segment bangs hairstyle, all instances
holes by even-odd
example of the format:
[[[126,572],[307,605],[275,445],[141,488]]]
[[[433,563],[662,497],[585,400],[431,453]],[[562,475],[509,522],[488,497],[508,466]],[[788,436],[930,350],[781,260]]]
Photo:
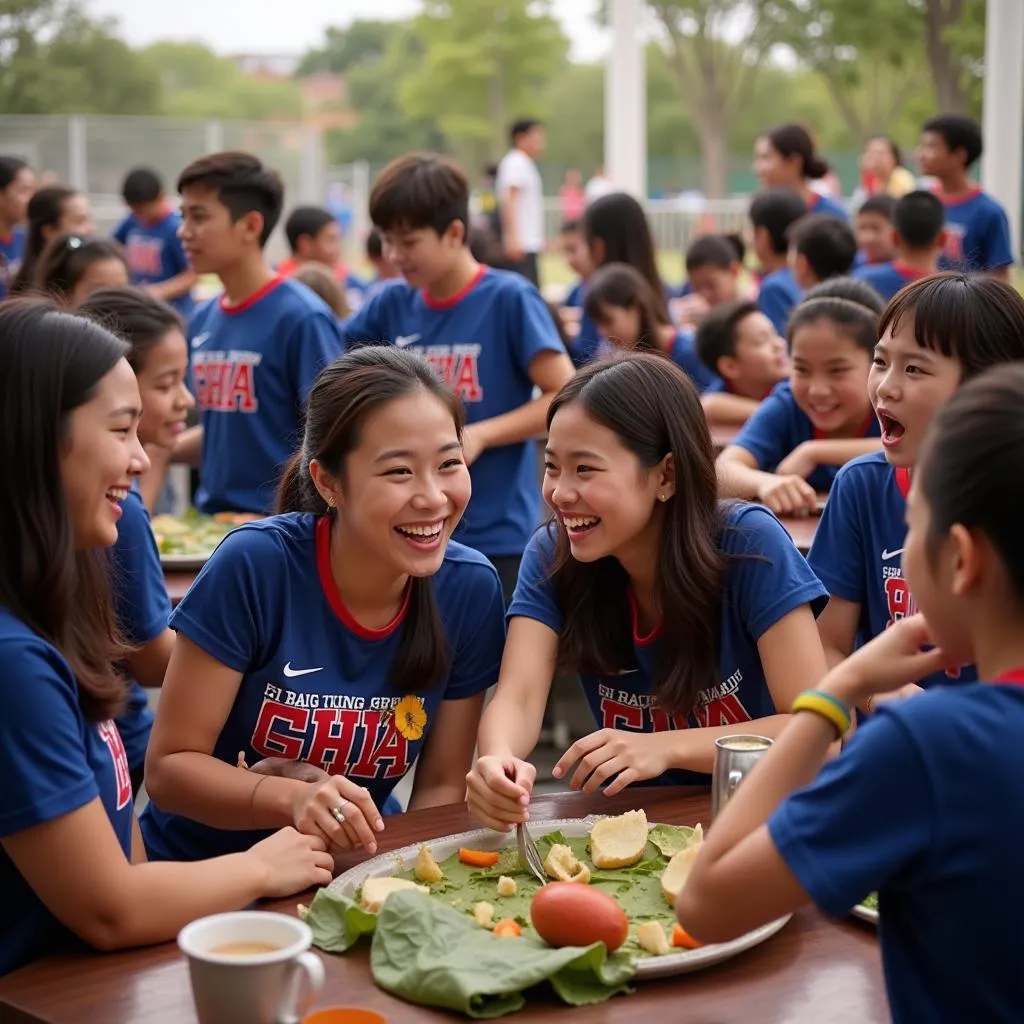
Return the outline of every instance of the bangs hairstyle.
[[[830,169],[828,163],[816,155],[814,142],[811,135],[805,127],[796,123],[786,123],[771,129],[765,136],[773,148],[784,158],[799,157],[801,162],[803,179],[819,179],[828,174]]]
[[[314,485],[308,467],[313,458],[344,487],[347,456],[359,446],[365,420],[391,402],[424,391],[438,400],[450,413],[460,442],[464,425],[464,409],[457,395],[442,383],[423,358],[391,346],[367,346],[349,351],[322,370],[310,391],[303,444],[286,465],[278,488],[277,513],[300,512],[336,516]],[[391,669],[389,684],[395,692],[416,692],[428,690],[448,676],[452,655],[429,577],[411,577],[409,582],[410,594],[399,646]]]
[[[1024,359],[1024,298],[1009,284],[986,275],[968,275],[952,272],[927,277],[914,282],[896,294],[886,307],[877,326],[879,340],[887,333],[896,334],[908,316],[912,321],[915,342],[921,347],[958,360],[961,366],[961,380],[969,380],[990,366]]]
[[[598,322],[603,319],[602,313],[606,307],[629,309],[636,308],[639,314],[638,337],[634,344],[618,346],[635,350],[661,352],[659,334],[661,323],[659,314],[660,304],[647,281],[637,269],[625,263],[608,263],[598,269],[587,284],[584,302],[584,312],[591,320]]]
[[[723,303],[709,311],[698,323],[695,336],[695,349],[699,358],[704,365],[715,374],[719,374],[718,365],[720,359],[736,356],[738,330],[741,323],[748,316],[760,313],[760,308],[754,300],[745,299]]]
[[[885,304],[873,288],[864,281],[850,277],[837,277],[824,282],[810,289],[792,313],[786,330],[790,349],[796,331],[801,327],[824,320],[829,322],[869,356],[873,356],[879,333],[879,318]]]
[[[218,202],[228,209],[232,222],[236,222],[247,214],[254,212],[260,214],[262,221],[260,245],[265,245],[280,218],[284,200],[284,185],[279,173],[267,167],[254,155],[241,151],[224,151],[199,158],[185,168],[177,181],[177,190],[180,196],[187,188],[194,186],[204,187],[216,192]]]
[[[685,261],[687,273],[691,273],[705,266],[728,270],[736,263],[743,264],[746,253],[745,245],[739,234],[719,234],[717,235],[704,235],[694,240],[687,249]]]
[[[125,681],[115,673],[113,665],[122,662],[129,652],[119,638],[109,592],[107,552],[100,550],[75,551],[73,523],[64,494],[60,463],[70,444],[70,415],[92,398],[99,382],[127,353],[127,344],[89,320],[59,311],[51,302],[24,298],[0,304],[0,397],[5,413],[4,429],[0,434],[0,472],[8,495],[0,505],[0,605],[60,651],[76,677],[81,711],[92,721],[102,721],[118,713],[128,693]]]
[[[372,223],[381,231],[430,229],[441,237],[454,222],[462,223],[464,239],[468,234],[469,218],[469,185],[464,173],[453,161],[432,153],[412,153],[395,159],[385,166],[373,184],[369,200],[369,212]]]
[[[182,318],[174,308],[137,287],[127,286],[97,290],[75,309],[75,314],[90,319],[128,342],[131,346],[126,358],[137,375],[144,369],[150,353],[171,331],[176,330],[184,334],[185,326]]]
[[[97,237],[85,237],[74,234],[62,234],[52,239],[46,246],[37,264],[32,285],[34,290],[44,295],[63,301],[69,298],[92,264],[109,260],[118,260],[124,265],[127,276],[130,272],[126,253],[121,244],[112,239]]]
[[[650,470],[671,453],[674,462],[675,494],[665,503],[656,503],[654,514],[663,516],[655,595],[663,621],[662,650],[654,681],[657,702],[668,711],[683,714],[694,709],[699,692],[716,682],[719,626],[725,558],[717,542],[725,521],[717,497],[712,443],[698,394],[688,376],[668,359],[650,354],[621,354],[583,368],[554,397],[547,416],[548,430],[560,409],[577,403],[594,422],[614,432],[622,444],[636,456],[641,470]],[[635,667],[634,642],[635,615],[630,597],[628,577],[620,562],[610,555],[590,564],[573,560],[565,528],[554,519],[544,527],[556,538],[556,554],[550,577],[564,618],[557,659],[566,670],[612,676]]]
[[[1024,497],[1024,364],[1016,364],[987,370],[963,386],[940,411],[925,441],[915,474],[915,485],[919,488],[930,509],[930,527],[926,545],[927,558],[934,567],[941,546],[954,524],[984,535],[1002,561],[1016,601],[1024,604],[1024,532],[1020,528],[1020,511]]]

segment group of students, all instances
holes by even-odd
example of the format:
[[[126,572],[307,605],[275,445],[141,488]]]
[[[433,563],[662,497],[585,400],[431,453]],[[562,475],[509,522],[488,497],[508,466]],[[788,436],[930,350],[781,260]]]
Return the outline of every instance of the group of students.
[[[614,793],[633,783],[707,781],[721,735],[756,732],[777,742],[714,827],[677,906],[682,924],[698,939],[728,938],[813,900],[835,914],[879,888],[890,999],[897,1019],[923,1020],[954,1009],[1009,1020],[1021,986],[1005,950],[1016,925],[1015,827],[1000,810],[1021,797],[1014,729],[1023,717],[1020,552],[1014,521],[1023,369],[1024,299],[996,277],[944,273],[913,282],[884,307],[865,284],[840,277],[812,287],[788,321],[792,375],[759,307],[741,306],[715,366],[728,382],[751,351],[761,367],[749,427],[793,430],[772,492],[730,448],[716,462],[699,381],[671,357],[680,335],[661,306],[592,301],[601,274],[663,286],[626,248],[646,230],[627,197],[604,196],[585,211],[587,250],[597,270],[583,300],[610,348],[575,371],[555,319],[528,281],[476,263],[468,243],[468,182],[450,161],[422,154],[396,159],[374,182],[369,212],[398,274],[341,324],[308,289],[269,268],[262,252],[284,204],[280,178],[246,153],[199,158],[180,175],[181,237],[191,273],[218,275],[225,291],[184,321],[156,297],[127,287],[99,290],[73,312],[40,298],[0,304],[0,382],[9,416],[0,451],[9,498],[0,512],[1,721],[0,884],[11,905],[0,935],[0,975],[79,937],[102,950],[165,940],[194,917],[328,882],[336,850],[376,850],[394,787],[416,764],[410,809],[466,800],[480,822],[503,831],[528,818],[535,748],[555,673],[578,674],[596,727],[564,752],[553,772],[576,789]],[[177,459],[201,453],[200,508],[274,514],[237,528],[220,544],[177,609],[170,613],[146,511],[158,449]],[[822,467],[831,492],[808,560],[766,506],[722,499],[730,473],[745,495],[780,505],[800,474],[792,463]],[[155,723],[126,680],[164,686]],[[842,754],[813,776],[857,714],[864,722]],[[150,802],[137,823],[131,809],[143,766]],[[971,964],[970,1004],[949,963]],[[534,438],[545,436],[543,484],[538,495]],[[965,950],[960,920],[984,918]],[[184,429],[195,396],[200,424]]]

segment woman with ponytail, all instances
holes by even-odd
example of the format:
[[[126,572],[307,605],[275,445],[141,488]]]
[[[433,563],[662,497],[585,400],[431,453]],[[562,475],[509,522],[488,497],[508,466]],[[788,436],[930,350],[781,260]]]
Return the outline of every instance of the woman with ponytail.
[[[384,346],[354,349],[323,370],[310,392],[304,439],[280,481],[277,515],[242,526],[223,540],[170,620],[177,634],[147,757],[147,789],[152,802],[142,817],[143,836],[152,859],[193,859],[247,848],[268,830],[286,825],[326,840],[336,852],[362,848],[372,853],[384,824],[379,809],[418,757],[411,809],[463,800],[485,691],[497,678],[504,640],[504,605],[497,573],[482,555],[450,540],[470,498],[470,478],[462,453],[463,410],[459,401],[416,355]]]
[[[816,152],[813,138],[803,125],[788,123],[777,126],[758,137],[755,143],[753,170],[764,189],[786,188],[798,193],[805,201],[808,213],[827,213],[846,218],[848,213],[842,203],[813,189],[810,184],[830,175],[830,166]]]

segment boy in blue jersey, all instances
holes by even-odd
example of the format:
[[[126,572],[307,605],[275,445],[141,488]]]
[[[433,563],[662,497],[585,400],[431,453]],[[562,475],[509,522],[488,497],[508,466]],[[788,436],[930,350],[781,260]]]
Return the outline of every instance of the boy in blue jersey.
[[[805,291],[826,280],[848,274],[853,267],[857,252],[856,238],[846,219],[832,214],[818,213],[805,216],[791,226],[788,233],[788,264],[798,286]]]
[[[753,248],[763,270],[757,302],[761,310],[772,322],[777,332],[784,337],[790,312],[802,297],[802,290],[795,280],[788,264],[788,233],[790,226],[807,213],[806,203],[799,194],[789,189],[771,189],[756,196],[751,204],[749,214],[753,229]]]
[[[374,270],[374,276],[367,284],[363,297],[363,301],[367,301],[375,295],[390,281],[396,280],[400,277],[384,248],[382,234],[374,227],[367,235],[365,250],[367,260]]]
[[[857,254],[854,267],[861,267],[884,264],[892,260],[895,254],[895,245],[893,235],[893,218],[895,201],[892,196],[881,194],[870,196],[858,209],[855,220],[855,231],[857,246]]]
[[[895,240],[897,249],[896,258],[889,262],[878,265],[861,267],[853,273],[875,289],[886,302],[909,283],[937,272],[940,255],[944,242],[945,209],[940,199],[931,192],[916,190],[902,197],[896,202],[893,215]]]
[[[714,307],[699,323],[695,337],[695,349],[701,361],[719,379],[708,387],[702,397],[705,414],[710,425],[742,425],[778,383],[786,378],[789,372],[789,361],[785,340],[777,334],[773,325],[753,300],[737,300]]]
[[[340,224],[327,209],[314,206],[299,206],[292,211],[285,223],[285,232],[292,254],[290,258],[278,265],[278,272],[284,276],[291,276],[303,263],[318,262],[334,271],[350,309],[357,310],[364,300],[366,284],[342,263],[341,243],[342,239]]]
[[[998,368],[967,384],[940,415],[917,468],[908,506],[908,528],[902,562],[923,612],[895,625],[830,672],[815,690],[797,697],[790,723],[721,814],[695,862],[675,907],[681,924],[697,941],[724,942],[812,903],[838,918],[877,892],[881,951],[891,1016],[895,1024],[980,1021],[1016,1024],[1024,1004],[1024,978],[1017,957],[1024,886],[1019,860],[1024,831],[1018,809],[1024,798],[1024,574],[1018,513],[1024,500],[1024,371],[1017,366]],[[939,687],[911,701],[890,702],[852,737],[841,757],[827,761],[829,747],[848,730],[853,709],[951,661],[974,661],[983,683]]]
[[[284,191],[280,176],[248,153],[229,151],[200,158],[183,171],[178,183],[183,215],[181,234],[190,263],[198,273],[217,273],[225,292],[198,308],[189,325],[192,385],[199,413],[199,426],[183,433],[175,450],[176,460],[197,462],[201,449],[201,472],[196,504],[202,512],[236,511],[263,514],[271,509],[279,473],[300,434],[306,394],[320,370],[341,353],[338,324],[327,306],[306,287],[273,274],[262,251],[280,215]]]
[[[194,306],[191,292],[196,282],[196,272],[189,264],[179,237],[182,216],[169,205],[160,176],[150,168],[140,167],[128,172],[122,187],[122,196],[131,213],[114,228],[113,237],[126,248],[131,283],[145,287],[153,296],[172,304],[186,320],[192,313]]]
[[[829,664],[837,664],[856,647],[916,610],[900,565],[906,533],[906,498],[923,439],[937,414],[963,382],[990,366],[1024,359],[1024,300],[1011,286],[987,277],[941,274],[911,283],[892,300],[882,316],[867,392],[881,425],[883,451],[852,460],[836,477],[809,555],[810,563],[830,594],[830,602],[818,621]],[[954,678],[974,679],[973,666],[936,674],[920,682],[925,687]]]
[[[0,300],[8,294],[10,282],[14,280],[23,256],[26,237],[24,226],[28,204],[35,190],[35,177],[30,167],[21,159],[9,156],[0,156]]]
[[[1007,280],[1016,256],[1012,251],[1007,215],[1001,205],[969,177],[969,170],[983,154],[981,127],[972,118],[955,115],[944,115],[932,119],[924,125],[916,154],[922,173],[938,179],[937,193],[946,208],[946,240],[940,266],[942,270],[982,271]]]
[[[466,245],[470,192],[463,172],[452,162],[431,154],[409,154],[390,163],[375,181],[370,198],[370,216],[383,235],[396,267],[405,279],[378,294],[342,327],[347,346],[388,343],[422,354],[465,402],[468,422],[462,442],[466,460],[471,467],[473,497],[457,539],[489,557],[499,572],[506,595],[511,595],[525,545],[541,517],[534,439],[543,435],[547,408],[554,393],[572,376],[572,365],[537,288],[518,275],[485,267],[474,259]]]

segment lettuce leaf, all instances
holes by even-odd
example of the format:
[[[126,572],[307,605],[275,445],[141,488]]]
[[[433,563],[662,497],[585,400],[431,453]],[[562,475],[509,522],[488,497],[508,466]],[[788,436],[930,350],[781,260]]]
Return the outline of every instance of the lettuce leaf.
[[[688,845],[694,833],[694,828],[686,826],[677,826],[662,824],[657,824],[649,831],[649,842],[654,845],[665,858],[669,859]]]
[[[305,921],[313,931],[313,944],[324,951],[342,953],[354,946],[365,935],[372,935],[377,927],[378,916],[364,910],[346,896],[322,888],[316,894],[311,904]]]

